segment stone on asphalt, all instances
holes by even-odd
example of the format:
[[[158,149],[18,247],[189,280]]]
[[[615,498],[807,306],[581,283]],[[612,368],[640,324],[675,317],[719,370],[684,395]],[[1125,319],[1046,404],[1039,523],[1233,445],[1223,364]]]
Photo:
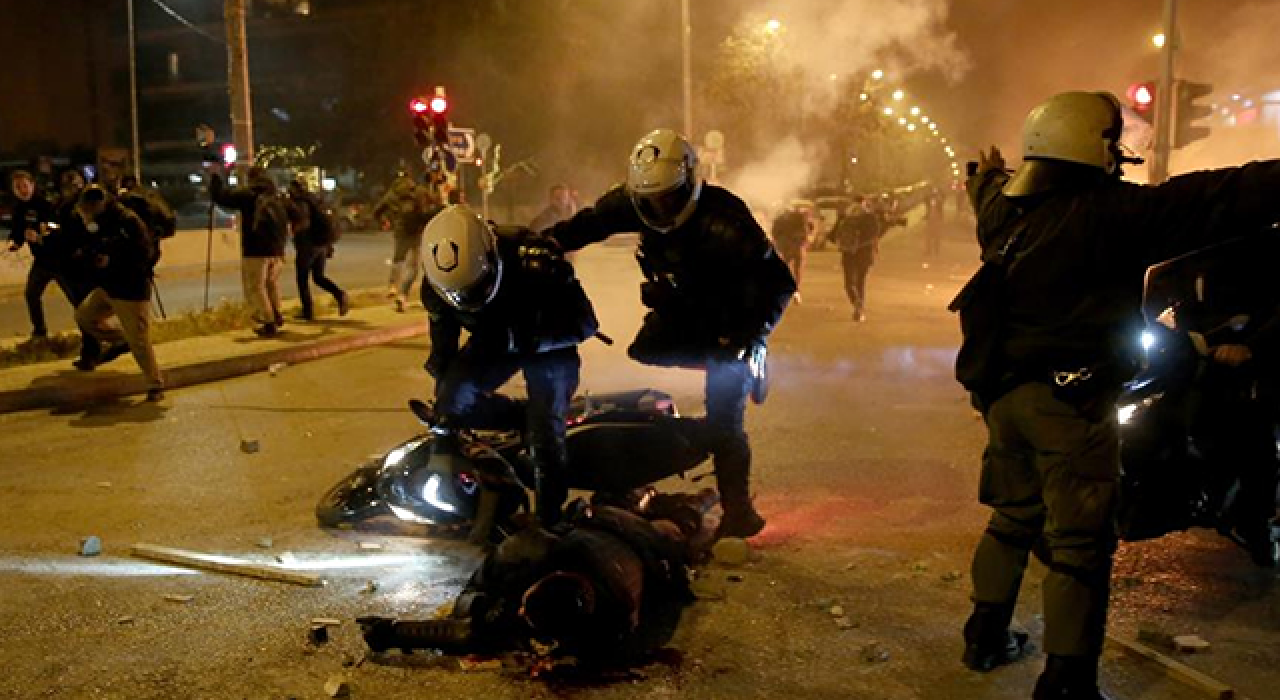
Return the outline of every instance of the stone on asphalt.
[[[842,630],[849,630],[857,628],[859,624],[848,617],[837,617],[835,620],[837,627]]]
[[[260,444],[258,440],[254,440],[242,439],[240,443],[240,448],[243,453],[252,454],[259,452],[260,448]]]
[[[327,625],[313,623],[309,628],[308,637],[308,641],[312,644],[318,646],[327,643],[329,638]]]
[[[845,612],[844,608],[840,605],[832,605],[829,610],[830,615],[833,617],[839,618],[845,616]]]
[[[887,662],[891,656],[888,650],[883,647],[878,641],[872,641],[862,647],[860,651],[861,658],[868,663],[874,663]]]
[[[329,678],[324,685],[324,689],[327,695],[334,698],[343,697],[348,697],[350,693],[350,685],[348,680],[345,676],[339,675],[334,675]]]
[[[361,589],[361,593],[370,594],[375,593],[378,589],[378,585],[377,581],[373,580],[368,580]]]
[[[91,535],[81,539],[79,551],[79,556],[96,556],[100,554],[102,550],[102,546],[101,539],[95,535]]]
[[[257,544],[258,548],[269,549],[273,547],[273,539],[270,537],[263,537],[258,540]]]
[[[189,594],[176,594],[170,593],[163,596],[165,601],[179,603],[190,603],[194,598],[194,596]]]
[[[1172,641],[1175,648],[1179,651],[1185,653],[1195,653],[1209,649],[1211,645],[1208,641],[1197,635],[1192,634],[1190,635],[1178,635],[1173,637]]]

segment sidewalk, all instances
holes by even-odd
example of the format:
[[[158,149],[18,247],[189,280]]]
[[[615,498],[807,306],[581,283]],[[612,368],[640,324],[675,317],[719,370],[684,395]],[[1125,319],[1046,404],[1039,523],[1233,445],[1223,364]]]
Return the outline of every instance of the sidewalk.
[[[157,344],[156,353],[170,390],[262,371],[277,363],[297,363],[402,339],[426,335],[426,317],[420,307],[413,307],[406,313],[396,313],[387,304],[353,309],[345,318],[331,312],[314,322],[289,321],[278,336],[264,340],[248,329]],[[83,404],[146,392],[145,382],[130,353],[92,372],[81,372],[73,368],[70,359],[9,368],[0,371],[0,413]]]

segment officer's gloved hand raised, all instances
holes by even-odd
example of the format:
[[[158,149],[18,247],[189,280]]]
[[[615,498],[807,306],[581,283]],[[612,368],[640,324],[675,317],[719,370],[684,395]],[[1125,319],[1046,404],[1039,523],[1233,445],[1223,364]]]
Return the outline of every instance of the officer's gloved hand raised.
[[[996,146],[992,146],[989,152],[979,151],[979,158],[975,175],[982,176],[991,170],[1004,171],[1006,167],[1006,163],[1001,152]]]

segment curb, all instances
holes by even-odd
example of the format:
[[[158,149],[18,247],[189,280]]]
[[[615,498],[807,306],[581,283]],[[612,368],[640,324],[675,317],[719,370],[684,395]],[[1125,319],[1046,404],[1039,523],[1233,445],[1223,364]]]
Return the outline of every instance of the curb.
[[[295,364],[425,334],[423,322],[415,322],[322,340],[291,347],[162,369],[166,380],[166,390],[223,380],[262,371],[277,363]],[[86,379],[65,385],[38,386],[0,392],[0,414],[91,403],[103,400],[145,393],[147,389],[145,379],[140,376]]]

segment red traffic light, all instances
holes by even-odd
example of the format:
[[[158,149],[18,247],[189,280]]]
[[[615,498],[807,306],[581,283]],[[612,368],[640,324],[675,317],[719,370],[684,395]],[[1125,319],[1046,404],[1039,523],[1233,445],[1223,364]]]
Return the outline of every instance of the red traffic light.
[[[448,102],[445,97],[438,95],[431,99],[429,106],[433,114],[440,115],[444,114],[448,109]]]
[[[1138,85],[1133,94],[1133,99],[1135,104],[1141,107],[1149,106],[1155,100],[1152,91],[1147,84]]]
[[[422,98],[415,98],[410,101],[409,107],[411,111],[417,114],[425,113],[429,108],[427,102]]]

